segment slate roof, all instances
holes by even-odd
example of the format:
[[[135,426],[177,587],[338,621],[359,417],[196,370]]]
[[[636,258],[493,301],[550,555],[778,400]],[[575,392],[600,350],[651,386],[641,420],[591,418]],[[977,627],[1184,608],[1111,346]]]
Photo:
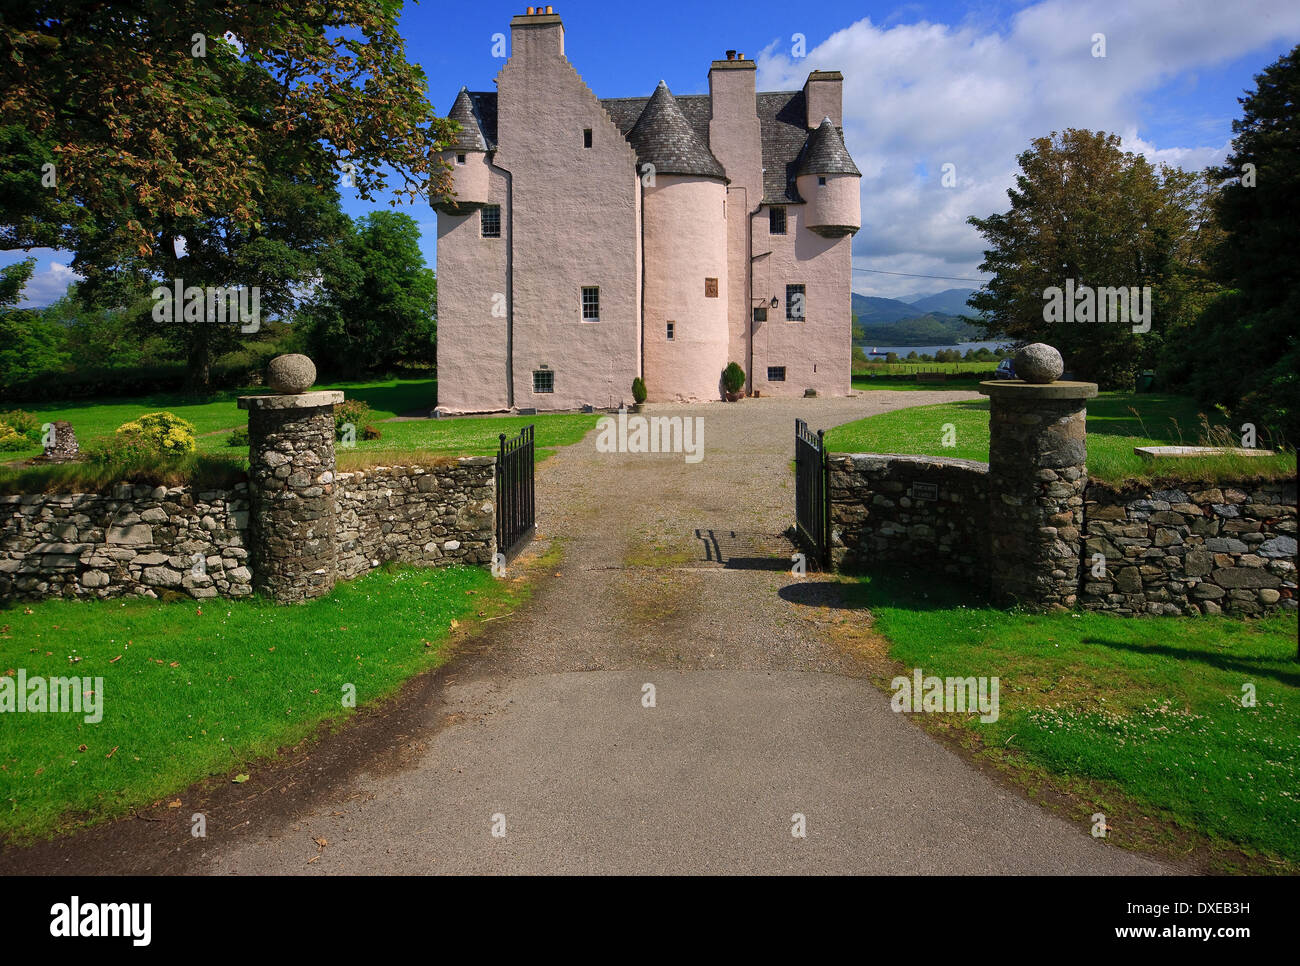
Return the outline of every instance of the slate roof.
[[[831,121],[829,117],[825,117],[820,124],[808,137],[803,156],[798,167],[798,174],[848,174],[860,176],[860,172],[856,167],[845,146],[841,132]]]
[[[462,87],[447,117],[459,123],[461,128],[453,144],[454,148],[460,151],[489,151],[488,139],[485,135],[482,124],[471,95],[466,88]],[[493,102],[493,119],[495,123],[495,96]]]
[[[843,144],[842,134],[836,129],[834,141],[818,148],[805,125],[806,109],[803,91],[757,92],[756,97],[764,171],[764,204],[802,203],[794,183],[803,161],[820,167],[833,162],[839,166],[831,171],[807,173],[859,173]],[[676,108],[705,147],[709,146],[710,94],[673,96]],[[497,92],[467,92],[482,137],[490,150],[495,149],[497,137]],[[652,97],[600,99],[600,103],[625,136],[629,136]]]
[[[665,82],[661,81],[626,137],[636,151],[639,163],[652,163],[657,174],[691,175],[726,179],[726,171],[707,147],[707,138],[702,138],[693,127],[677,104]]]

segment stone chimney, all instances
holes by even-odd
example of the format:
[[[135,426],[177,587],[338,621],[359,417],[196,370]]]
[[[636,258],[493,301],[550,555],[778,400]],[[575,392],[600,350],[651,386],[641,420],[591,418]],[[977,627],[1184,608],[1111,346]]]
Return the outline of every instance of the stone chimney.
[[[754,61],[745,59],[743,53],[738,55],[733,51],[727,51],[727,59],[713,61],[709,73],[709,81],[712,104],[712,115],[715,120],[724,119],[756,117],[755,83],[756,65]]]
[[[829,117],[836,127],[842,127],[842,98],[843,76],[839,71],[823,71],[817,70],[810,73],[804,87],[804,92],[807,111],[806,126],[810,129],[816,129],[825,117]]]
[[[544,58],[564,56],[564,31],[561,19],[550,6],[526,7],[526,14],[513,17],[510,23],[511,31],[511,56],[526,62]]]

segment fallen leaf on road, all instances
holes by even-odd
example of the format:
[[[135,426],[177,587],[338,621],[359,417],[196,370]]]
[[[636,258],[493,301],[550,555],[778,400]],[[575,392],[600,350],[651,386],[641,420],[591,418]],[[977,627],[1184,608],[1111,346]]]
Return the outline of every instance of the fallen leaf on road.
[[[182,806],[182,802],[179,798],[168,803],[168,809],[180,808]]]
[[[459,627],[459,622],[453,618],[450,623],[450,628],[455,629]]]
[[[308,860],[307,859],[307,864],[310,864],[316,861],[321,857],[319,853]]]
[[[328,842],[325,838],[321,837],[317,837],[312,840],[318,845],[318,847],[322,849],[328,846]]]

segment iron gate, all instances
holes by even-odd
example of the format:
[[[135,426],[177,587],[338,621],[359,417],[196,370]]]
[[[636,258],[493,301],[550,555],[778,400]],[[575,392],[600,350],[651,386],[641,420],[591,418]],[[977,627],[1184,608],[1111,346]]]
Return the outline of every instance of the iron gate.
[[[830,534],[827,466],[824,445],[824,431],[819,430],[814,436],[803,419],[796,419],[795,459],[796,463],[796,529],[799,539],[808,549],[813,560],[825,569],[829,563],[829,540]]]
[[[501,433],[496,468],[496,535],[498,552],[504,555],[508,562],[532,537],[535,529],[534,455],[534,426],[530,424],[511,440]]]

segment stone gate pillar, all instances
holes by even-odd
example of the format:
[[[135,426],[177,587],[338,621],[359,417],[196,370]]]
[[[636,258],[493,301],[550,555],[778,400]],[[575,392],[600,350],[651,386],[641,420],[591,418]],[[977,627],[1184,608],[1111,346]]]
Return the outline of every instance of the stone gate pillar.
[[[279,356],[271,362],[268,382],[277,394],[240,397],[238,406],[249,411],[250,479],[250,545],[254,589],[282,603],[299,602],[327,594],[334,585],[336,572],[335,429],[333,407],[345,398],[341,391],[307,391],[315,379],[315,367],[306,356]]]
[[[1080,584],[1080,560],[1086,466],[1085,404],[1098,393],[1096,383],[1054,381],[1063,371],[1060,354],[1050,346],[1035,344],[1019,351],[1014,362],[1018,380],[981,382],[980,392],[990,397],[989,513],[991,588],[998,602],[1042,610],[1074,607]]]

